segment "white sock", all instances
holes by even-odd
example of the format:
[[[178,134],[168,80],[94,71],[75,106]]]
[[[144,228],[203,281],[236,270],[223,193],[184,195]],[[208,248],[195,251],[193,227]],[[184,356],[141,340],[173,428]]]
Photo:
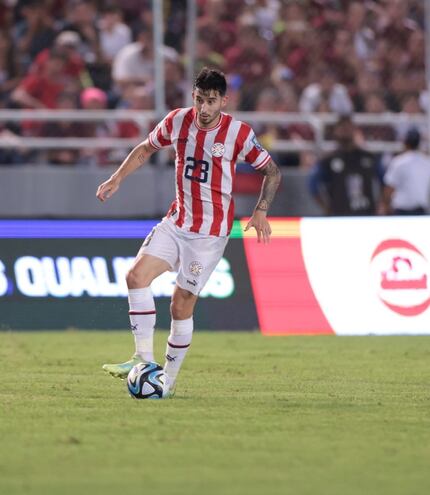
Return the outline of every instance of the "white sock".
[[[153,350],[153,337],[156,318],[155,304],[151,289],[148,287],[139,289],[129,289],[129,314],[132,332],[134,336],[136,353],[140,355],[145,361],[154,361]]]
[[[172,320],[171,324],[171,328],[166,347],[166,361],[164,366],[164,370],[168,377],[170,385],[174,384],[186,354],[191,343],[193,330],[193,319],[192,317],[185,320]]]

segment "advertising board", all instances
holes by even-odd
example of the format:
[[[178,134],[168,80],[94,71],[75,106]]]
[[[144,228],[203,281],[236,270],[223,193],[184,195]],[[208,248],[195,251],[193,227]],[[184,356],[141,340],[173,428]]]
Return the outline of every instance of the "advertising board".
[[[430,217],[372,217],[350,218],[332,218],[272,219],[273,239],[269,248],[256,243],[251,236],[246,235],[244,242],[261,331],[268,335],[303,334],[373,335],[418,334],[430,334]]]
[[[123,328],[128,326],[127,290],[125,276],[145,236],[150,232],[156,221],[18,221],[0,221],[0,324],[3,329],[112,328]],[[196,310],[196,320],[203,329],[249,329],[257,327],[257,320],[242,242],[235,234],[230,241],[223,257],[202,292]],[[152,287],[158,309],[157,328],[170,328],[169,306],[176,276],[175,272],[167,272],[155,280]],[[229,315],[226,327],[225,314]]]
[[[359,218],[271,218],[273,236],[269,245],[257,243],[254,232],[244,232],[247,220],[236,221],[225,254],[202,293],[196,308],[195,318],[198,328],[225,330],[259,330],[266,335],[316,334],[369,335],[430,334],[430,217],[363,217]],[[128,328],[126,274],[145,236],[150,232],[156,221],[44,221],[2,220],[0,224],[0,329]],[[156,279],[152,285],[157,307],[157,328],[170,328],[169,305],[176,274],[168,272]]]

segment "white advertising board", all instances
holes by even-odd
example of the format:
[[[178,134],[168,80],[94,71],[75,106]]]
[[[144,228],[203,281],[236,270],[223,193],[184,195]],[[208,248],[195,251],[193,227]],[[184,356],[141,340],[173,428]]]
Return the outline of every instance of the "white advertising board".
[[[430,217],[367,217],[363,218],[302,218],[300,224],[300,235],[304,262],[310,284],[322,311],[334,332],[339,335],[357,335],[430,334]]]

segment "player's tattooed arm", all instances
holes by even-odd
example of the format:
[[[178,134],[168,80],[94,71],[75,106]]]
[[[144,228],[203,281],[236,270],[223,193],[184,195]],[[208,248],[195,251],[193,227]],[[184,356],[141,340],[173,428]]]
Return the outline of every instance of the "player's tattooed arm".
[[[260,196],[251,218],[245,228],[245,232],[254,226],[257,234],[258,242],[269,243],[271,232],[271,228],[267,218],[267,212],[273,200],[281,180],[281,174],[277,165],[271,160],[268,165],[261,171],[265,176],[263,182]]]
[[[157,149],[150,144],[148,138],[132,150],[119,167],[109,179],[101,184],[98,188],[96,195],[99,200],[104,201],[112,196],[118,189],[123,179],[144,164],[148,159]]]
[[[279,169],[277,165],[271,160],[267,166],[260,172],[265,176],[263,181],[260,196],[255,209],[256,211],[260,211],[267,212],[275,196],[277,190],[281,181],[281,174]]]
[[[136,150],[136,158],[140,164],[137,166],[141,166],[156,150],[156,148],[153,148],[148,139],[144,141],[134,149],[131,153]]]

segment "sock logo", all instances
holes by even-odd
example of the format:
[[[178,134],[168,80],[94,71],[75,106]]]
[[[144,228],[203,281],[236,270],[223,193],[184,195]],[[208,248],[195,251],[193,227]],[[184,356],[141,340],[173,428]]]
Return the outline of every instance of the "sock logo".
[[[172,362],[176,360],[176,356],[171,356],[168,354],[166,354],[166,357],[167,361]]]
[[[131,331],[133,332],[138,330],[138,326],[136,323],[135,325],[131,325]]]

